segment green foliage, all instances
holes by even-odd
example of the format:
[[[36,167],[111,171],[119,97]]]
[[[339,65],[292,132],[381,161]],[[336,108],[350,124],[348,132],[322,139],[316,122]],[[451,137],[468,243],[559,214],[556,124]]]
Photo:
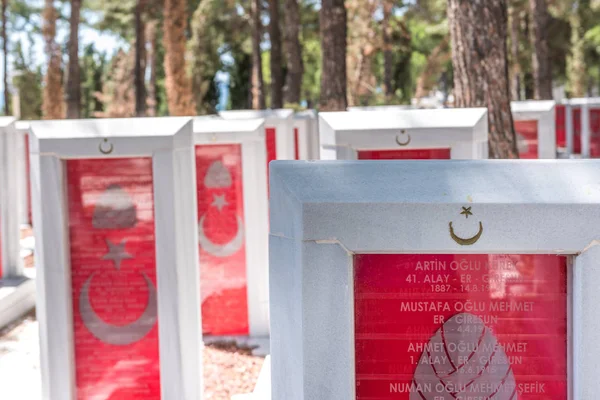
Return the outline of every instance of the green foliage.
[[[81,65],[82,95],[82,105],[81,109],[83,118],[92,118],[103,111],[104,106],[96,94],[102,92],[103,77],[106,72],[106,54],[97,52],[93,44],[90,44],[85,47],[83,56],[80,61]]]
[[[31,52],[27,57],[24,53],[21,41],[15,43],[15,49],[13,53],[14,58],[13,73],[13,84],[19,96],[19,106],[21,119],[26,120],[32,120],[41,119],[42,115],[42,82],[43,76],[40,67],[32,67],[35,65],[32,61],[32,56]]]

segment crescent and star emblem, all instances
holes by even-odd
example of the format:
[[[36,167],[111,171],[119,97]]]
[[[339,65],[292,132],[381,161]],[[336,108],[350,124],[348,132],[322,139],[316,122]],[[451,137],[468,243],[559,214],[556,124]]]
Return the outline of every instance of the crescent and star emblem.
[[[148,289],[148,298],[147,305],[142,315],[135,321],[127,325],[119,326],[108,323],[101,319],[94,310],[90,302],[89,291],[95,273],[92,273],[83,285],[79,299],[79,304],[80,314],[84,325],[92,335],[101,341],[108,344],[120,346],[128,345],[142,340],[152,329],[156,323],[157,319],[157,294],[155,286],[146,274],[142,273]],[[121,261],[125,259],[130,259],[134,257],[125,251],[125,241],[118,244],[114,244],[107,239],[106,241],[110,251],[104,255],[103,260],[112,260],[117,270],[119,270],[121,265]]]
[[[203,227],[205,219],[205,214],[200,218],[198,228],[199,244],[205,251],[214,256],[219,257],[227,257],[234,254],[241,249],[244,244],[244,232],[243,221],[241,217],[236,215],[237,229],[235,237],[225,244],[220,245],[213,242],[207,237]],[[217,188],[215,189],[229,188],[233,183],[231,175],[229,171],[220,160],[213,162],[208,169],[204,179],[204,183],[207,188]],[[220,213],[225,206],[229,204],[226,199],[226,194],[219,195],[213,194],[213,200],[210,207],[216,207]]]
[[[456,234],[453,227],[452,222],[449,222],[449,229],[451,238],[457,243],[462,246],[467,246],[475,244],[479,240],[483,233],[483,226],[481,221],[479,221],[479,228],[478,232],[474,236],[466,238],[461,237]],[[468,220],[468,217],[473,215],[471,211],[471,207],[462,207],[462,211],[460,214],[465,216]]]
[[[114,149],[114,147],[112,143],[108,143],[108,139],[105,138],[99,145],[99,151],[103,154],[107,155],[111,153]],[[105,147],[105,144],[108,144],[108,147]]]
[[[406,130],[402,130],[400,134],[396,135],[396,143],[401,146],[406,146],[411,142],[411,138],[410,134],[406,134]],[[406,135],[406,139],[401,139],[402,136],[403,138],[403,135]]]

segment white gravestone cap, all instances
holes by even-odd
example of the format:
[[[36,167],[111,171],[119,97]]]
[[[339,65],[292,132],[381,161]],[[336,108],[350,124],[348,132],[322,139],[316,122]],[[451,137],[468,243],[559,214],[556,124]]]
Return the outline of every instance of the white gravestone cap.
[[[357,159],[357,150],[369,150],[446,148],[450,148],[452,159],[474,159],[487,158],[488,150],[488,121],[486,108],[463,108],[459,109],[432,109],[395,111],[327,112],[319,113],[319,125],[321,149],[321,159],[325,160],[338,159]]]
[[[511,109],[514,121],[524,121],[533,120],[537,121],[538,155],[538,159],[552,159],[556,158],[556,101],[543,101],[531,100],[525,101],[515,101],[511,102]]]
[[[39,121],[31,122],[30,146],[31,152],[31,191],[36,243],[37,313],[40,331],[40,350],[43,398],[72,400],[81,395],[81,388],[77,386],[79,374],[96,374],[106,368],[105,358],[118,354],[120,346],[102,347],[124,340],[133,340],[125,345],[148,350],[148,361],[153,358],[156,336],[145,342],[147,336],[156,335],[138,328],[143,324],[156,333],[158,358],[146,372],[159,368],[160,398],[199,399],[202,391],[202,337],[200,313],[197,220],[192,119],[185,117]],[[118,326],[135,334],[126,336],[112,324],[99,322],[94,310],[83,303],[86,292],[89,305],[91,275],[84,275],[88,268],[111,268],[96,261],[81,267],[82,261],[89,262],[89,246],[105,251],[107,247],[112,252],[124,245],[127,252],[121,259],[132,259],[128,268],[147,268],[146,284],[149,294],[144,314],[128,325]],[[81,347],[104,349],[104,358],[74,356]],[[101,236],[102,240],[86,240],[84,247],[70,235],[72,228],[87,238]],[[109,233],[136,240],[122,240],[121,245],[109,245]],[[84,207],[83,202],[95,212],[72,214],[72,207]],[[127,390],[118,380],[112,380],[111,390]],[[139,390],[139,382],[125,374],[121,377]],[[81,362],[98,364],[98,368],[77,369]],[[78,186],[83,195],[69,195],[71,185]],[[75,284],[75,277],[88,279],[85,285]],[[149,275],[156,276],[155,290],[151,290],[153,283]],[[86,329],[75,329],[82,319]],[[125,182],[121,188],[108,182]],[[132,360],[136,359],[135,349],[130,348]],[[159,385],[142,387],[155,391]],[[138,242],[148,246],[143,252]],[[99,260],[109,260],[111,252]],[[77,302],[72,296],[80,290]],[[115,220],[114,213],[120,213],[120,220]],[[69,182],[69,172],[76,177]],[[146,335],[139,339],[140,331]],[[153,204],[149,214],[148,204]],[[115,260],[116,270],[121,270]]]
[[[271,165],[270,288],[272,378],[273,399],[302,400],[314,399],[345,400],[355,398],[354,277],[353,256],[357,254],[519,254],[568,255],[572,271],[568,291],[568,342],[565,349],[569,359],[568,380],[573,399],[593,398],[600,390],[598,358],[600,349],[597,333],[600,328],[600,315],[598,311],[600,274],[600,161],[437,161],[275,162]],[[454,222],[454,229],[469,233],[477,231],[477,225],[480,221],[480,239],[469,245],[453,240],[448,222]],[[472,218],[460,219],[461,206],[472,210]]]
[[[209,144],[241,144],[242,177],[244,218],[247,291],[249,332],[251,337],[263,337],[269,335],[268,304],[268,219],[267,160],[265,142],[264,119],[236,120],[229,120],[218,118],[194,118],[194,141],[196,145]]]
[[[318,120],[318,115],[316,110],[304,110],[294,114],[294,126],[296,138],[297,149],[298,155],[298,159],[305,160],[312,160],[319,159],[319,143]]]
[[[285,160],[291,160],[295,159],[295,150],[293,120],[294,111],[290,109],[269,109],[267,110],[234,110],[220,111],[218,115],[225,119],[238,119],[242,120],[255,119],[265,119],[265,129],[275,129],[276,159]]]

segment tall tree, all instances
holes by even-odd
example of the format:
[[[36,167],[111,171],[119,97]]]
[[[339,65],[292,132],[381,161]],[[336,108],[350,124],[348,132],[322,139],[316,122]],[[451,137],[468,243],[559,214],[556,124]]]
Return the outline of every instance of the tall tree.
[[[574,0],[573,3],[570,16],[571,30],[571,51],[567,60],[567,69],[569,91],[572,97],[584,97],[586,94],[586,76],[585,53],[584,28],[584,14],[589,8],[590,0]]]
[[[3,74],[4,96],[4,111],[5,115],[10,115],[10,97],[8,85],[8,74],[7,70],[8,62],[8,47],[7,24],[7,14],[8,0],[2,0],[2,31],[3,53]]]
[[[60,50],[55,41],[57,13],[52,0],[45,0],[44,6],[42,31],[45,42],[45,49],[48,60],[48,64],[45,79],[45,83],[43,95],[43,115],[45,119],[59,119],[64,118],[64,109],[63,92],[61,66],[61,55]]]
[[[392,49],[393,45],[392,38],[392,28],[390,22],[394,5],[394,1],[390,0],[384,0],[383,7],[383,18],[382,23],[383,45],[384,71],[384,88],[387,101],[394,95],[393,82],[393,58]]]
[[[146,115],[146,91],[145,82],[146,60],[146,54],[145,47],[146,43],[145,36],[144,16],[146,1],[144,0],[137,0],[135,10],[135,62],[134,75],[135,97],[135,104],[136,116],[140,117]]]
[[[347,109],[347,77],[346,64],[347,30],[347,12],[344,4],[344,0],[322,0],[319,21],[321,38],[322,56],[322,64],[321,87],[320,110],[325,111],[342,111]]]
[[[520,13],[513,1],[509,9],[510,31],[510,39],[511,49],[510,53],[511,57],[511,73],[510,77],[511,81],[511,99],[517,101],[521,99],[521,67],[519,59],[519,41],[520,25],[521,21],[520,17]]]
[[[67,118],[72,119],[80,118],[81,112],[81,87],[80,68],[78,51],[79,47],[78,35],[79,29],[81,0],[71,0],[70,27],[70,33],[68,47],[68,51],[69,59],[68,64],[67,87]]]
[[[185,0],[165,0],[164,5],[164,44],[166,52],[164,61],[165,65],[167,101],[170,115],[177,116],[189,116],[195,114],[195,108],[191,88],[191,82],[186,72],[186,64],[185,60],[186,44],[187,15],[186,8],[187,4]]]
[[[270,18],[269,31],[269,35],[271,47],[270,61],[271,79],[271,109],[283,108],[283,94],[284,82],[283,71],[282,50],[279,8],[279,0],[269,0],[269,12]]]
[[[261,44],[262,31],[261,12],[261,0],[251,0],[252,35],[252,63],[251,86],[251,99],[252,109],[265,109],[265,98],[264,94],[262,69]]]
[[[510,104],[510,94],[508,80],[508,68],[506,38],[507,34],[507,0],[487,0],[483,1],[463,0],[448,0],[448,16],[451,35],[455,93],[455,102],[458,107],[488,107],[490,158],[518,158],[517,146]]]
[[[300,41],[301,18],[298,0],[285,0],[285,44],[287,65],[286,84],[285,82],[284,95],[285,103],[290,104],[299,104],[301,99],[302,79],[304,72],[304,65],[302,51],[302,45]]]
[[[150,21],[146,26],[145,36],[148,42],[147,61],[147,65],[150,69],[150,73],[147,90],[147,116],[157,116],[157,72],[156,51],[158,43],[157,38],[157,21]]]
[[[529,0],[531,12],[531,21],[530,38],[533,50],[532,53],[532,64],[534,83],[534,99],[549,100],[553,98],[552,89],[552,70],[550,60],[548,41],[548,33],[550,17],[546,0]]]

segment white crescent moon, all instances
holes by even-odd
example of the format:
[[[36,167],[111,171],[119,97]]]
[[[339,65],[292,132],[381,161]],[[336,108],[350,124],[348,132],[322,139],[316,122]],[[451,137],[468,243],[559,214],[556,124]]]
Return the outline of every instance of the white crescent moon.
[[[79,300],[79,304],[80,314],[84,324],[91,334],[103,342],[111,345],[124,346],[137,342],[144,338],[151,330],[154,326],[157,320],[157,295],[155,286],[145,273],[142,273],[146,282],[149,292],[148,302],[145,311],[136,321],[124,326],[119,326],[108,323],[104,321],[97,315],[92,306],[89,299],[89,288],[95,272],[87,280],[82,289]]]
[[[205,216],[204,214],[200,220],[198,229],[199,243],[204,250],[217,257],[227,257],[235,253],[240,250],[244,243],[244,235],[243,222],[239,215],[237,217],[237,227],[238,227],[236,235],[231,241],[222,245],[215,244],[211,240],[207,238],[204,232],[203,227]]]

